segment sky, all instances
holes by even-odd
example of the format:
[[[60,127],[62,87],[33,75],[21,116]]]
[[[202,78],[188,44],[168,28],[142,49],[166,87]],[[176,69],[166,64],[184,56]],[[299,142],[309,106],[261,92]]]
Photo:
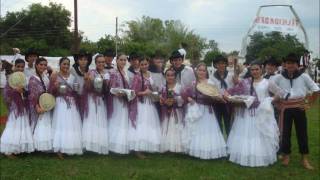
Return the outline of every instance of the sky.
[[[115,35],[115,17],[119,17],[119,24],[124,24],[126,21],[139,19],[144,15],[165,20],[172,19],[181,21],[191,30],[203,37],[209,40],[213,39],[218,42],[219,48],[224,51],[228,52],[241,49],[241,41],[254,21],[259,6],[264,5],[277,4],[292,5],[300,18],[305,28],[309,38],[309,49],[314,52],[315,57],[320,55],[319,43],[320,35],[319,25],[319,0],[159,0],[78,0],[78,16],[79,28],[89,40],[95,41],[107,34]],[[54,2],[64,4],[65,8],[71,11],[73,19],[73,0],[1,0],[1,16],[5,15],[7,11],[18,11],[24,8],[25,10],[31,3],[40,3],[46,6],[50,2]],[[262,15],[272,16],[291,15],[288,8],[264,8],[261,12]],[[302,33],[298,30],[298,37],[302,37]]]

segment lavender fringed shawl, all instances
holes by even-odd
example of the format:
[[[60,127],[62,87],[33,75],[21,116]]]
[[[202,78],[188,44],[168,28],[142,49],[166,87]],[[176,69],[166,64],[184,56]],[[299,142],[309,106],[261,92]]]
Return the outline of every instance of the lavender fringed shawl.
[[[51,79],[49,84],[49,88],[48,92],[55,96],[56,97],[62,97],[65,101],[67,103],[67,107],[70,108],[73,101],[77,104],[79,104],[79,97],[76,92],[72,89],[72,85],[69,84],[61,75],[57,75],[57,78],[55,79]],[[62,94],[59,91],[59,84],[64,84],[67,86],[66,93]],[[58,83],[58,85],[55,84],[56,80]],[[77,106],[77,107],[80,112],[79,106]],[[72,74],[70,74],[69,79],[71,75],[72,77]]]
[[[31,76],[29,80],[28,89],[29,93],[28,97],[30,112],[30,119],[31,121],[35,121],[38,119],[39,115],[36,110],[36,107],[39,102],[39,96],[43,93],[45,93],[45,91],[42,85],[41,81],[34,76]]]
[[[186,103],[187,101],[188,103],[188,97],[190,97],[194,99],[197,103],[208,106],[210,114],[211,113],[213,113],[214,104],[215,102],[212,98],[201,93],[196,89],[196,85],[197,85],[195,81],[194,81],[191,86],[186,87],[182,92],[182,97]]]
[[[178,117],[177,112],[179,107],[176,101],[172,106],[162,105],[161,108],[160,120],[162,121],[166,118],[170,119],[169,118],[173,112],[173,114],[177,123]],[[162,99],[166,100],[167,98],[167,93],[168,95],[167,89],[166,87],[162,87],[160,94]],[[180,92],[176,92],[174,88],[173,95],[176,100],[176,97],[180,95]],[[186,113],[182,113],[183,115]],[[183,109],[184,108],[180,109],[183,110]],[[184,119],[184,118],[185,117],[181,118]]]
[[[148,87],[148,89],[152,90],[151,83],[149,79],[143,77],[144,85],[144,89],[142,89],[142,78],[140,73],[136,73],[133,78],[132,84],[131,85],[131,89],[135,91],[136,95],[137,94],[140,92],[145,91]],[[141,103],[142,102],[148,97],[139,96],[136,96],[133,100],[129,102],[129,119],[130,119],[133,126],[134,127],[136,127],[136,121],[138,110],[138,99]]]
[[[89,104],[89,96],[91,96],[93,98],[96,108],[99,104],[100,106],[98,99],[102,97],[104,101],[104,103],[106,103],[105,99],[108,92],[107,86],[107,82],[108,81],[104,80],[102,90],[101,92],[97,92],[94,88],[93,83],[93,81],[88,82],[88,81],[84,83],[84,85],[83,89],[79,103],[81,115],[82,119],[88,116]],[[96,70],[90,70],[89,72],[91,77],[96,78],[94,77],[101,76]],[[103,78],[102,76],[101,78]]]
[[[118,88],[129,89],[129,85],[126,79],[124,77],[124,83],[123,81],[120,72],[116,69],[112,69],[110,72],[110,78],[109,83],[107,87],[109,89],[114,88]],[[118,98],[123,104],[123,106],[128,106],[128,102],[126,98],[127,97],[115,97],[115,95],[111,94],[109,90],[107,90],[107,99],[106,97],[107,103],[107,115],[109,120],[112,116],[114,107],[113,106],[113,98]]]
[[[28,111],[27,100],[27,98],[22,96],[25,96],[19,93],[19,92],[12,88],[7,84],[4,89],[4,99],[6,103],[7,107],[9,107],[9,109],[10,113],[14,113],[15,117],[21,116],[26,112]]]
[[[232,88],[231,88],[226,91],[231,95],[250,95],[255,97],[255,99],[253,103],[249,108],[250,109],[255,109],[259,106],[260,102],[257,96],[255,89],[254,88],[252,93],[251,95],[250,91],[252,80],[251,78],[248,78],[243,80],[242,81]]]

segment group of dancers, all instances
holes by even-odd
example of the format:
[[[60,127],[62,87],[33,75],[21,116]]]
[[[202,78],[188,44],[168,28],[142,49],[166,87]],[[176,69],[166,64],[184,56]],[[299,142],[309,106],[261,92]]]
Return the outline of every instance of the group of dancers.
[[[37,151],[58,153],[59,158],[64,159],[64,154],[71,155],[81,155],[85,150],[105,155],[111,152],[121,154],[128,154],[133,151],[139,158],[146,158],[144,152],[151,153],[167,152],[182,153],[201,159],[212,159],[227,158],[232,162],[245,166],[254,167],[267,166],[276,162],[279,153],[283,153],[282,164],[289,165],[291,146],[290,142],[292,123],[295,124],[299,148],[302,158],[302,165],[308,169],[313,169],[307,158],[308,152],[307,121],[304,107],[304,103],[307,93],[319,93],[319,88],[306,73],[299,71],[298,66],[299,60],[295,54],[290,54],[284,58],[284,69],[278,73],[273,72],[272,67],[277,71],[277,65],[272,58],[264,64],[254,60],[248,67],[248,76],[242,76],[236,67],[229,66],[227,58],[223,56],[216,57],[213,61],[215,69],[214,73],[209,73],[206,65],[201,63],[193,68],[183,64],[184,54],[177,50],[170,55],[170,67],[163,71],[163,59],[155,55],[151,60],[133,53],[128,56],[122,53],[117,53],[115,65],[111,64],[115,54],[109,50],[94,57],[95,69],[89,69],[93,57],[88,53],[82,52],[74,56],[75,63],[71,66],[69,58],[63,56],[59,61],[59,71],[48,73],[48,62],[35,51],[30,50],[25,56],[25,60],[17,59],[14,63],[14,71],[24,72],[28,82],[25,88],[13,88],[6,84],[3,95],[8,105],[9,113],[6,126],[1,136],[1,153],[14,158],[16,154]],[[46,92],[52,94],[55,98],[56,103],[53,110],[45,111],[39,104],[39,96]],[[208,96],[197,89],[199,83],[209,84],[218,88],[219,96],[215,97]],[[133,90],[136,96],[132,99],[122,92],[111,92],[111,89],[122,89]],[[233,103],[230,98],[234,96],[246,96],[252,98],[242,103]],[[128,60],[131,67],[125,68]],[[95,85],[102,80],[102,86]]]

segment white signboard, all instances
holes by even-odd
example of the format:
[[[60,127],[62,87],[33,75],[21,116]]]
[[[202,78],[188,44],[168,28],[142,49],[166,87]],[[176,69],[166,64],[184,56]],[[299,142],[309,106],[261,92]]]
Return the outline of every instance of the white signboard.
[[[288,18],[273,17],[265,16],[257,16],[254,22],[255,24],[253,31],[269,32],[273,31],[277,31],[290,34],[296,34],[298,30],[299,25],[297,19],[295,18],[288,19]]]

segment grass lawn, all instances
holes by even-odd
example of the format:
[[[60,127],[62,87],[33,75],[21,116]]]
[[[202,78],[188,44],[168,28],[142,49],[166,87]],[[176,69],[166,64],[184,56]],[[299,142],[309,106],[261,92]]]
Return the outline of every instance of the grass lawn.
[[[113,154],[104,156],[91,153],[86,153],[81,156],[68,156],[63,160],[59,160],[55,154],[36,153],[19,155],[17,159],[11,160],[0,154],[0,179],[148,179],[231,179],[235,180],[242,179],[295,179],[299,180],[306,179],[320,179],[319,172],[320,148],[319,105],[318,101],[308,112],[308,123],[310,154],[311,161],[315,168],[314,172],[303,169],[300,163],[300,157],[297,146],[295,134],[292,135],[293,151],[289,167],[284,167],[278,162],[270,167],[260,168],[251,168],[243,167],[230,163],[226,159],[212,160],[200,160],[184,155],[168,153],[166,154],[147,154],[148,159],[142,160],[138,159],[133,155],[119,155]]]
[[[3,99],[2,93],[0,96],[0,117],[7,114],[7,109]]]

